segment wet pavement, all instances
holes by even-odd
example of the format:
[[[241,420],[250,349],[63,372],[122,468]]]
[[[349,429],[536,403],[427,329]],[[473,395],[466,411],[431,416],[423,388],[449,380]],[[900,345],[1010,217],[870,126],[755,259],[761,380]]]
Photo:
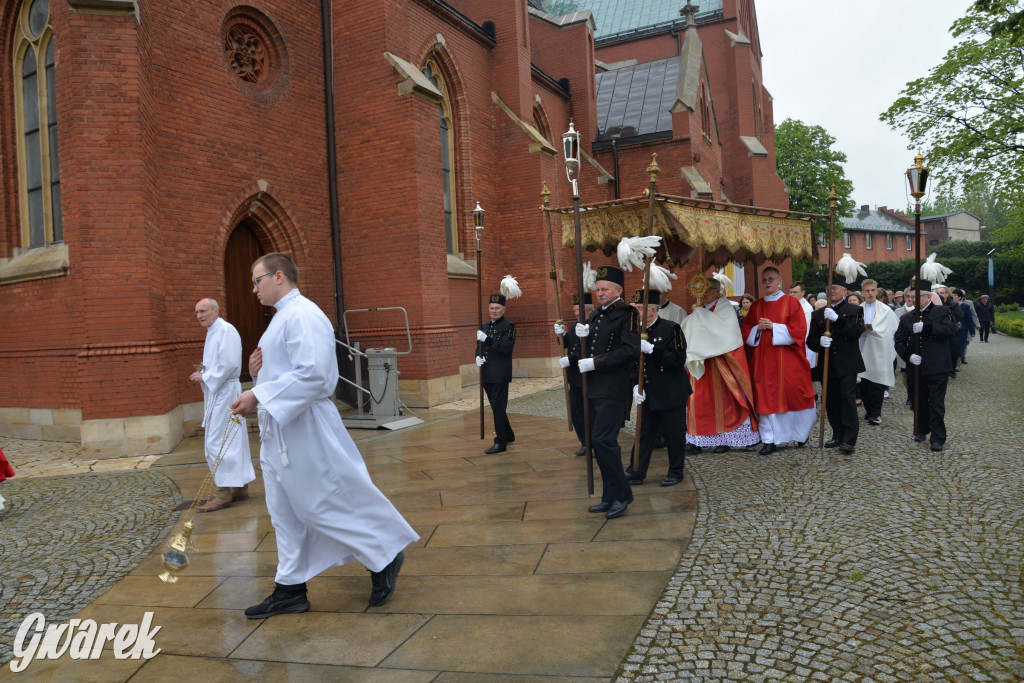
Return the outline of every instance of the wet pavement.
[[[1021,407],[1024,402],[1024,341],[996,335],[989,344],[971,343],[967,367],[948,385],[946,450],[937,454],[910,439],[912,416],[900,386],[886,403],[881,428],[862,424],[857,450],[851,457],[818,448],[787,449],[766,458],[751,452],[688,456],[684,486],[637,486],[637,501],[619,521],[588,514],[584,464],[566,427],[561,389],[542,391],[509,402],[518,442],[505,455],[483,456],[475,412],[418,411],[429,423],[399,432],[354,432],[374,479],[423,537],[409,551],[394,599],[382,608],[366,608],[369,580],[361,566],[336,567],[310,583],[311,612],[253,622],[240,614],[271,589],[276,552],[258,478],[250,501],[201,518],[192,563],[173,587],[158,582],[159,546],[178,516],[171,508],[194,493],[205,473],[199,439],[186,439],[172,456],[122,464],[127,470],[32,478],[26,475],[93,468],[59,444],[0,442],[20,475],[0,485],[10,509],[0,512],[0,604],[13,605],[0,613],[0,663],[10,658],[12,615],[42,609],[50,622],[78,617],[138,624],[145,611],[153,611],[162,653],[150,660],[37,661],[20,675],[0,667],[1,680],[160,680],[193,676],[208,680],[508,680],[705,680],[996,681],[1024,679],[1024,524]],[[664,467],[664,450],[656,452],[652,467]]]

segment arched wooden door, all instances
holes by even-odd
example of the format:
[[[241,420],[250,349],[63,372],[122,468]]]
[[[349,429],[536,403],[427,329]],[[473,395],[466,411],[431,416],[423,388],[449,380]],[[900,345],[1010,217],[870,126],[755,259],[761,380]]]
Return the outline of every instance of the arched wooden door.
[[[242,221],[236,227],[228,239],[224,261],[225,293],[226,299],[222,307],[222,313],[226,320],[236,327],[240,335],[242,343],[242,366],[241,381],[245,382],[251,379],[248,370],[248,359],[268,325],[273,309],[261,305],[253,292],[251,269],[252,263],[265,253],[253,229],[246,221]]]

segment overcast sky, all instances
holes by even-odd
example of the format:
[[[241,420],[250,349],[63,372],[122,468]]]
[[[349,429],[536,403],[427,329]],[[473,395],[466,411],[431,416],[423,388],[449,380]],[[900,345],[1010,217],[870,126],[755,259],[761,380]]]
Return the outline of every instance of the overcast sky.
[[[931,68],[938,65],[954,42],[947,29],[970,7],[970,0],[930,0],[921,3],[902,0],[757,0],[756,9],[761,40],[764,84],[772,96],[775,124],[789,118],[824,127],[836,140],[835,148],[847,154],[846,174],[854,184],[854,203],[903,209],[908,205],[904,172],[912,163],[917,150],[907,150],[910,141],[880,121],[878,116],[896,100],[906,83],[926,75]]]

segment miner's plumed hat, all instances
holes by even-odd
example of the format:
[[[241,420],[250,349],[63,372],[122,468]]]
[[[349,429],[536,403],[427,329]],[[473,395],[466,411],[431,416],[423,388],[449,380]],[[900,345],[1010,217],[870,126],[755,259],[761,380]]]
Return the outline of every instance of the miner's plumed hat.
[[[660,305],[660,291],[651,288],[648,292],[648,305]],[[642,304],[644,296],[644,289],[640,289],[636,290],[631,298],[631,303]]]
[[[506,303],[506,297],[499,293],[494,293],[490,295],[489,304],[499,304],[505,307]]]
[[[613,265],[601,265],[596,270],[596,281],[608,281],[620,286],[624,286],[624,274],[622,269]]]

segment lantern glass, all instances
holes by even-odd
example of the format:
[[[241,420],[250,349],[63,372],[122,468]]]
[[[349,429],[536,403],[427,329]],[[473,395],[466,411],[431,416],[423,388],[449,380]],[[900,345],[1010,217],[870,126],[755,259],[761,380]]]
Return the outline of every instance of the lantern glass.
[[[478,201],[475,208],[473,212],[474,218],[474,225],[476,230],[482,230],[484,227],[484,214],[485,212],[480,205]]]
[[[563,142],[564,162],[568,172],[571,177],[575,173],[579,166],[580,144],[580,134],[574,127],[573,122],[570,122],[570,129],[562,136]]]
[[[922,165],[923,158],[919,153],[915,158],[915,164],[906,170],[906,175],[911,195],[918,200],[926,194],[929,170]]]

